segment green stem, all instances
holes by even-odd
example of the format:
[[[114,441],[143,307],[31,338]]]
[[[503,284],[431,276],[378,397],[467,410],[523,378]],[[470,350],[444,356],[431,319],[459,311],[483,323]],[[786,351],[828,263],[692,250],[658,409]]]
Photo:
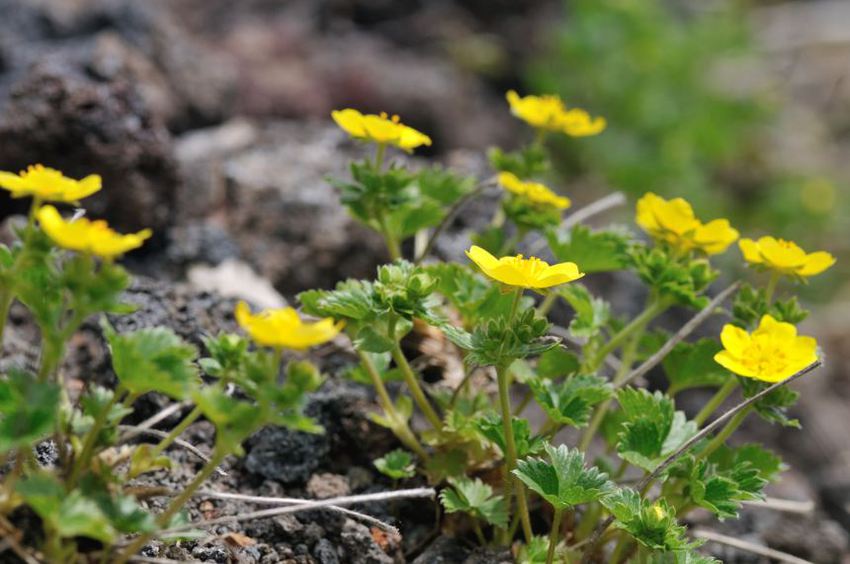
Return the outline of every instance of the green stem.
[[[83,469],[87,466],[91,459],[100,433],[107,421],[110,413],[113,407],[119,400],[119,396],[123,396],[124,392],[120,388],[115,391],[107,404],[103,407],[94,420],[91,428],[86,435],[80,454],[76,459],[72,468],[71,473],[67,481],[67,491],[71,491],[75,486]]]
[[[773,271],[767,284],[765,292],[765,297],[768,308],[772,305],[772,301],[780,276],[778,272]]]
[[[427,418],[435,430],[440,431],[442,428],[442,420],[432,406],[423,391],[419,383],[417,378],[404,355],[398,343],[396,343],[391,353],[393,358],[400,369],[407,385],[410,390],[414,400]]]
[[[598,523],[602,508],[598,502],[593,502],[587,506],[587,507],[578,526],[574,532],[574,536],[577,541],[581,541],[587,538],[592,532]]]
[[[386,143],[378,143],[376,148],[374,166],[376,171],[380,171],[382,169],[385,153],[386,147]]]
[[[473,529],[477,539],[481,546],[486,546],[486,539],[481,528],[480,524],[478,520],[473,520]]]
[[[740,411],[732,417],[724,427],[709,443],[703,451],[699,453],[699,457],[703,458],[707,458],[716,450],[725,443],[725,442],[740,425],[753,409],[752,404]]]
[[[619,347],[635,332],[642,332],[646,325],[666,310],[669,306],[667,302],[663,300],[653,300],[651,304],[640,314],[636,317],[625,327],[611,338],[604,346],[600,348],[589,367],[594,372],[602,364],[609,354]]]
[[[618,543],[616,545],[614,550],[611,555],[610,560],[611,564],[615,564],[619,562],[623,559],[626,554],[625,552],[629,545],[630,541],[628,535],[621,533]]]
[[[717,391],[714,395],[704,406],[693,419],[696,423],[700,426],[708,419],[734,390],[738,384],[738,380],[734,377],[730,377]]]
[[[555,303],[559,295],[557,291],[550,291],[546,296],[537,309],[537,313],[542,317],[546,317]]]
[[[503,363],[497,367],[497,375],[499,396],[506,450],[505,455],[506,478],[504,486],[506,499],[510,499],[511,492],[514,488],[517,500],[517,507],[520,517],[525,538],[530,543],[533,536],[523,484],[511,472],[516,468],[517,454],[512,422],[512,413],[509,394],[509,377],[507,367]]]
[[[408,448],[420,456],[422,460],[427,461],[429,457],[425,450],[418,441],[408,425],[407,421],[398,413],[380,376],[376,368],[368,355],[358,350],[361,363],[369,376],[378,396],[378,401],[387,418],[392,422],[394,433],[401,442]]]
[[[546,564],[553,564],[556,547],[559,538],[563,509],[555,508],[549,539],[549,544],[547,553]]]
[[[151,458],[155,458],[167,449],[184,431],[202,415],[202,409],[197,405],[180,423],[171,430],[169,434],[156,445],[151,453]]]

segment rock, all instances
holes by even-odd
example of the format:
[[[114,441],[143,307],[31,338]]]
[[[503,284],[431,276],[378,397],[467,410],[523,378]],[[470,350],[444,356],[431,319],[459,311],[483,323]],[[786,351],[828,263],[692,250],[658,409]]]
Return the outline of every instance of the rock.
[[[199,263],[214,266],[228,260],[237,260],[240,252],[237,244],[228,231],[214,221],[189,221],[175,227],[169,231],[169,243],[165,250],[166,268],[176,267],[177,272],[173,275],[178,278],[182,277],[186,269]]]
[[[783,514],[774,526],[766,529],[762,533],[765,541],[772,548],[795,555],[817,564],[827,564],[839,562],[843,555],[847,555],[850,548],[850,536],[839,524],[820,515],[816,515],[802,518],[798,515]]]
[[[247,471],[253,474],[285,483],[305,482],[319,466],[331,450],[327,435],[296,432],[278,427],[267,427],[249,438],[245,445],[246,455],[242,463]]]
[[[187,276],[189,284],[198,291],[214,292],[224,297],[239,299],[247,301],[260,308],[278,308],[286,306],[286,301],[272,286],[268,280],[258,275],[251,267],[244,263],[233,259],[227,259],[219,265],[212,267],[201,264],[192,266],[188,269]]]
[[[454,564],[464,562],[470,553],[470,550],[459,540],[455,538],[444,536],[440,536],[425,549],[417,558],[412,561],[412,564]]]
[[[347,478],[338,474],[326,473],[318,473],[311,476],[307,483],[306,488],[309,495],[317,499],[325,499],[345,496],[351,494],[351,489]]]
[[[312,554],[320,564],[339,564],[339,555],[335,546],[328,539],[320,539],[313,548]]]
[[[392,564],[395,562],[393,558],[382,550],[375,541],[369,528],[350,519],[346,519],[340,534],[340,541],[342,548],[348,556],[350,564]]]

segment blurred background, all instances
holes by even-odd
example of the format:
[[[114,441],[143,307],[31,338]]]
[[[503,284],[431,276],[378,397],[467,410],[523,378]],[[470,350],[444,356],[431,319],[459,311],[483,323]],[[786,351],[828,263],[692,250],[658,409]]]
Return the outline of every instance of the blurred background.
[[[608,119],[609,128],[597,138],[552,141],[559,176],[550,182],[580,206],[618,189],[629,195],[629,205],[599,220],[630,222],[635,198],[646,191],[689,199],[703,218],[728,217],[747,236],[770,234],[795,240],[808,250],[826,249],[838,256],[838,264],[802,291],[815,312],[804,328],[823,342],[829,368],[800,385],[804,396],[795,413],[806,428],[801,433],[754,423],[754,432],[782,451],[794,467],[782,495],[822,501],[831,520],[826,530],[803,527],[794,543],[846,542],[850,521],[850,386],[845,370],[850,364],[850,236],[850,1],[595,0],[0,0],[0,170],[16,170],[37,161],[76,177],[99,171],[106,188],[91,201],[90,212],[126,229],[153,227],[157,235],[147,254],[129,259],[136,272],[225,293],[246,294],[262,305],[274,305],[304,288],[332,286],[340,277],[373,275],[375,265],[386,260],[380,240],[347,218],[326,178],[346,175],[346,161],[361,151],[330,122],[330,110],[345,107],[394,113],[435,140],[433,146],[418,154],[482,176],[488,174],[484,152],[491,146],[513,148],[528,140],[529,131],[508,113],[504,92],[553,93]],[[24,208],[0,195],[0,222]],[[721,259],[744,275],[737,248]]]

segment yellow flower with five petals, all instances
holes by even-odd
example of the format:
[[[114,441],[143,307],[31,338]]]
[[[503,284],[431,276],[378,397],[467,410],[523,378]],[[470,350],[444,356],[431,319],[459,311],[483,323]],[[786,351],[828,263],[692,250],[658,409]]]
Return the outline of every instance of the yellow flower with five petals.
[[[794,325],[776,320],[770,315],[763,315],[758,328],[751,334],[735,325],[727,324],[722,328],[721,339],[724,349],[714,356],[715,361],[735,374],[771,383],[786,379],[817,360],[817,343],[814,338],[806,336],[798,336]]]
[[[751,239],[743,239],[739,240],[739,246],[745,260],[754,265],[761,266],[778,273],[790,276],[809,277],[822,273],[833,265],[837,261],[830,253],[823,251],[807,253],[793,242],[768,236],[764,236],[755,241]]]
[[[338,335],[344,323],[335,323],[332,318],[325,318],[315,322],[307,322],[301,319],[297,311],[291,307],[264,310],[256,314],[251,313],[249,306],[244,302],[238,302],[235,311],[235,316],[238,323],[258,345],[276,348],[283,348],[300,351],[328,342]]]
[[[478,266],[485,275],[505,285],[538,290],[560,285],[582,278],[585,274],[580,271],[578,266],[572,262],[567,262],[551,265],[540,259],[533,257],[526,259],[521,255],[497,258],[481,247],[473,246],[465,252],[469,258]]]
[[[696,217],[690,204],[682,198],[667,200],[651,192],[644,195],[637,203],[636,223],[655,239],[666,243],[677,249],[685,252],[697,249],[709,255],[722,253],[738,238],[739,234],[726,219],[716,219],[704,224]]]
[[[107,260],[111,260],[129,251],[142,246],[145,240],[151,236],[152,232],[148,229],[132,234],[120,234],[111,229],[105,221],[82,218],[66,221],[52,205],[44,205],[36,212],[36,216],[42,229],[52,241],[61,247],[70,250],[95,255]]]
[[[537,129],[562,133],[574,137],[581,137],[597,135],[603,131],[607,125],[605,119],[601,117],[592,118],[588,112],[580,108],[567,108],[559,96],[545,95],[540,96],[530,95],[522,97],[516,92],[512,90],[505,94],[513,115]]]
[[[0,187],[10,192],[13,198],[32,196],[41,201],[51,201],[69,203],[74,203],[99,191],[102,185],[101,177],[97,175],[89,175],[79,181],[65,176],[59,171],[36,163],[18,174],[0,171]]]
[[[389,116],[385,113],[377,114],[363,114],[354,108],[332,111],[332,117],[339,127],[354,138],[370,141],[382,145],[393,145],[407,152],[423,145],[428,146],[432,144],[431,138],[415,129],[401,123],[397,115]]]
[[[538,206],[551,207],[560,210],[568,209],[571,205],[571,201],[568,197],[559,196],[546,186],[540,183],[520,180],[517,176],[509,172],[501,172],[498,177],[498,181],[508,192],[524,198],[533,204]]]

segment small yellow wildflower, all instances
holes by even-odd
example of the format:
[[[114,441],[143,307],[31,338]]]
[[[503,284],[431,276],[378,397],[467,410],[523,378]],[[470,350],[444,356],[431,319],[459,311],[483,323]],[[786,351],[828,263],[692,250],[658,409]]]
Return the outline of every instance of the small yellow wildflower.
[[[558,195],[546,186],[540,183],[523,181],[511,172],[501,172],[498,177],[499,183],[508,191],[516,195],[523,197],[528,200],[533,204],[542,206],[553,207],[559,210],[565,210],[571,206],[571,202],[569,198]]]
[[[573,108],[567,109],[560,97],[552,95],[535,96],[531,95],[520,97],[515,91],[511,90],[506,95],[513,115],[526,122],[533,127],[544,130],[563,133],[569,136],[576,137],[592,136],[600,133],[606,128],[606,120],[601,117],[592,118],[587,111],[579,108]]]
[[[405,151],[410,152],[421,145],[430,146],[432,142],[431,138],[415,129],[401,123],[397,114],[390,117],[384,112],[379,115],[371,114],[364,114],[354,109],[344,109],[332,111],[332,117],[339,127],[354,138],[366,140],[381,144],[388,144],[396,146]]]
[[[696,217],[690,204],[682,198],[676,198],[668,201],[651,192],[646,194],[638,201],[636,220],[639,226],[656,239],[665,242],[682,251],[698,249],[710,255],[722,253],[738,238],[739,234],[726,219],[717,219],[704,224]]]
[[[507,285],[532,289],[544,289],[573,281],[585,276],[574,262],[568,262],[551,265],[540,259],[532,257],[527,260],[521,255],[497,258],[481,247],[473,246],[465,252],[469,258],[490,278]]]
[[[653,515],[657,521],[661,521],[666,518],[667,514],[664,508],[658,502],[652,505]]]
[[[754,265],[760,265],[781,274],[792,276],[809,277],[822,273],[837,261],[830,253],[823,251],[808,253],[791,241],[765,236],[755,241],[751,239],[743,239],[739,241],[739,246],[746,261]]]
[[[74,203],[101,190],[101,177],[97,175],[90,175],[80,180],[76,180],[66,177],[59,171],[36,164],[17,174],[0,171],[0,187],[9,191],[14,199],[31,196],[43,201],[52,201],[68,203]]]
[[[304,322],[294,308],[290,307],[264,310],[257,314],[252,314],[248,305],[244,302],[238,302],[235,311],[235,316],[238,323],[258,345],[279,348],[284,348],[299,351],[330,341],[341,331],[343,323],[334,323],[333,318],[325,318],[316,322]]]
[[[813,337],[799,336],[793,324],[778,321],[769,315],[763,315],[758,328],[751,334],[736,326],[727,323],[722,329],[721,339],[724,349],[713,356],[716,362],[738,375],[772,383],[777,382],[789,377],[817,360],[817,342]]]
[[[132,234],[120,234],[111,229],[105,221],[101,220],[92,221],[85,218],[81,218],[70,221],[64,220],[54,206],[44,205],[36,212],[36,216],[42,229],[54,243],[63,248],[84,253],[89,253],[110,260],[129,251],[142,246],[145,240],[151,236],[152,232],[148,229]]]

